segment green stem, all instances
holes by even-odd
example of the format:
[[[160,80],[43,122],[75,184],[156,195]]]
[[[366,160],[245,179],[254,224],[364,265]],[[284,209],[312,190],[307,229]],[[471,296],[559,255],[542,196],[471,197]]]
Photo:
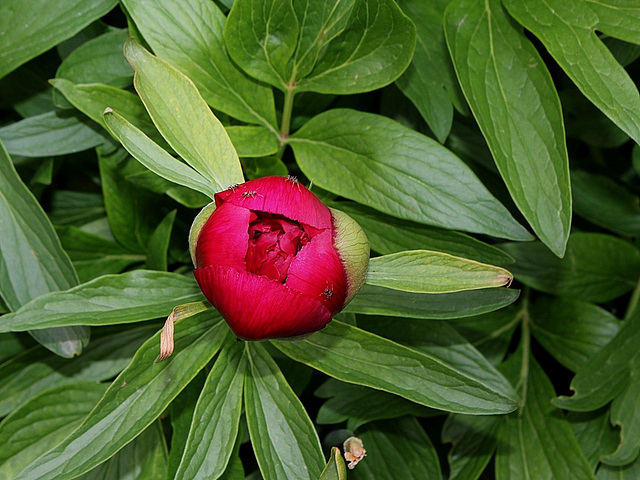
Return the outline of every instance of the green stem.
[[[636,286],[631,296],[627,309],[625,313],[624,320],[628,320],[637,310],[640,299],[640,280],[636,285]]]
[[[281,158],[285,149],[290,132],[290,127],[292,115],[295,92],[295,84],[291,82],[287,87],[285,94],[282,116],[282,121],[280,131],[280,147],[278,153],[278,157]]]
[[[531,347],[531,340],[530,321],[529,306],[528,289],[525,289],[521,314],[522,322],[521,330],[522,354],[522,363],[519,376],[519,380],[515,390],[521,393],[521,407],[520,412],[522,412],[522,407],[526,406],[527,394],[527,387],[530,363]]]

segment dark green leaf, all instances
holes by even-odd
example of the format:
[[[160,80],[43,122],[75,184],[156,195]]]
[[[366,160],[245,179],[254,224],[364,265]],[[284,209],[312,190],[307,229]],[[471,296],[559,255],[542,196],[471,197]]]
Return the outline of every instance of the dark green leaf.
[[[541,298],[533,304],[530,313],[532,331],[535,337],[542,345],[550,353],[562,364],[574,372],[617,334],[620,328],[620,322],[611,313],[592,304],[575,300],[556,298]]]
[[[317,479],[323,469],[325,463],[316,431],[301,402],[288,385],[282,374],[273,360],[259,343],[245,343],[245,349],[248,360],[248,368],[245,383],[245,409],[248,427],[254,451],[263,477],[268,478]]]
[[[634,462],[624,466],[610,466],[602,464],[598,470],[596,480],[635,480],[640,477],[640,458],[634,461]]]
[[[606,457],[603,461],[609,465],[622,466],[632,462],[637,458],[640,451],[640,406],[638,399],[640,396],[640,359],[636,357],[630,364],[630,374],[628,382],[623,391],[611,402],[610,418],[611,424],[620,427],[620,443],[615,451],[610,455]]]
[[[455,358],[457,354],[434,350],[428,354],[400,345],[389,340],[334,320],[324,329],[303,340],[296,342],[273,342],[276,347],[292,358],[340,380],[370,387],[398,395],[417,403],[446,411],[477,414],[504,413],[511,411],[517,406],[514,392],[506,380],[485,361],[481,364],[474,361],[463,364],[458,363],[462,357]]]
[[[226,18],[214,3],[208,0],[183,0],[179,4],[171,0],[161,0],[150,3],[131,0],[123,0],[123,4],[148,43],[158,56],[168,61],[194,81],[205,100],[214,108],[242,121],[262,125],[277,133],[273,95],[270,89],[248,77],[238,69],[228,56],[223,37],[223,31]]]
[[[171,210],[158,225],[150,237],[148,246],[146,268],[153,270],[167,271],[167,261],[168,251],[172,230],[176,215],[176,210]]]
[[[88,382],[80,382],[76,381],[47,390],[28,401],[4,420],[0,426],[0,436],[3,440],[3,447],[0,451],[0,480],[13,480],[16,474],[43,455],[54,445],[60,442],[75,429],[95,406],[105,392],[107,385]]]
[[[430,440],[416,419],[412,417],[405,417],[397,420],[375,422],[364,427],[357,432],[358,436],[362,441],[367,452],[367,456],[354,469],[352,475],[356,480],[360,479],[375,480],[383,478],[394,478],[408,480],[438,479],[442,477],[437,453]]]
[[[278,176],[288,176],[288,169],[285,163],[275,156],[268,156],[270,157],[258,158],[246,158],[242,159],[245,174],[248,179],[252,179],[275,175]]]
[[[439,294],[419,294],[388,289],[389,288],[370,286],[365,284],[356,296],[345,308],[346,312],[382,315],[396,317],[422,318],[429,319],[450,319],[467,317],[493,311],[512,303],[519,297],[519,290],[507,289],[486,289],[482,290]]]
[[[592,469],[594,471],[601,460],[615,451],[618,446],[620,439],[619,431],[610,424],[609,417],[609,407],[589,412],[568,412],[566,417],[580,446]]]
[[[605,29],[611,36],[626,38],[627,27],[633,24],[635,32],[631,35],[638,43],[638,27],[634,23],[633,17],[637,18],[637,13],[630,15],[634,10],[625,11],[591,2],[587,5],[578,0],[538,0],[525,2],[505,0],[505,7],[516,20],[540,39],[549,53],[587,98],[605,113],[608,117],[637,142],[640,142],[640,97],[633,81],[596,34],[595,30]],[[596,6],[598,14],[591,7]],[[625,4],[621,3],[618,8]]]
[[[138,322],[168,316],[176,305],[203,300],[202,294],[194,279],[174,273],[137,270],[121,274],[104,276],[65,291],[55,292],[36,298],[16,312],[2,316],[0,320],[0,332],[47,328],[51,326],[74,325],[105,325]]]
[[[465,164],[448,150],[435,141],[385,117],[346,109],[334,109],[316,116],[291,137],[290,142],[299,165],[307,177],[320,187],[399,218],[442,227],[486,234],[517,240],[530,240],[530,235],[490,193]]]
[[[129,366],[116,378],[100,401],[79,427],[61,443],[20,472],[13,480],[28,479],[72,478],[93,468],[109,458],[138,435],[160,415],[171,401],[208,362],[216,353],[228,335],[229,330],[219,316],[212,309],[182,320],[176,327],[175,343],[176,352],[170,359],[155,364],[159,349],[159,333],[147,341],[138,351]]]
[[[177,479],[203,479],[212,480],[222,477],[230,459],[237,438],[242,404],[242,393],[247,362],[243,345],[237,342],[231,342],[224,347],[205,383],[196,406],[188,438],[181,461],[176,474]]]
[[[516,259],[516,263],[508,267],[518,281],[539,290],[551,294],[578,299],[590,302],[605,302],[616,298],[635,287],[640,275],[640,251],[633,245],[614,236],[592,233],[573,233],[570,238],[567,247],[567,253],[564,259],[559,259],[539,242],[502,244],[501,248]]]
[[[0,78],[24,63],[58,44],[63,40],[71,37],[95,20],[106,14],[117,4],[117,0],[63,0],[53,3],[46,0],[35,0],[25,4],[22,0],[5,0],[0,8]]]
[[[542,242],[560,257],[564,254],[571,221],[571,200],[568,161],[560,102],[551,77],[535,47],[531,44],[522,31],[506,14],[499,0],[456,0],[449,5],[445,14],[445,31],[450,51],[462,89],[487,142],[499,171],[514,201]]]

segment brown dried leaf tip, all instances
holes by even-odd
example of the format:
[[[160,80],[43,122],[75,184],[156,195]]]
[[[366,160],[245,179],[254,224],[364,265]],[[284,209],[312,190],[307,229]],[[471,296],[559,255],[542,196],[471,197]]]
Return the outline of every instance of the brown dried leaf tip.
[[[366,457],[366,451],[363,446],[363,443],[361,439],[357,437],[350,437],[346,439],[343,445],[344,452],[344,456],[345,460],[349,462],[347,466],[350,470],[354,469],[357,464]]]
[[[174,332],[175,312],[175,308],[165,322],[161,332],[160,339],[160,353],[156,361],[156,363],[160,362],[167,359],[173,354],[174,348]]]

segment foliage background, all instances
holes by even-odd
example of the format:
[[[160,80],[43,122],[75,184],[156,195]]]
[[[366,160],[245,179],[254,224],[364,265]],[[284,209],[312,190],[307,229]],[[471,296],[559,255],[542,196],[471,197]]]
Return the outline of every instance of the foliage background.
[[[4,0],[0,5],[0,391],[0,478],[267,478],[347,478],[342,457],[331,448],[356,433],[368,452],[348,478],[499,478],[634,479],[640,477],[639,282],[640,100],[636,84],[640,51],[640,8],[635,1],[400,0],[237,1]],[[275,174],[297,176],[329,205],[347,212],[365,228],[374,254],[365,287],[329,327],[300,342],[237,343],[215,311],[207,308],[191,274],[187,240],[190,222],[215,192],[246,179]],[[179,305],[174,356],[157,364],[161,322]]]

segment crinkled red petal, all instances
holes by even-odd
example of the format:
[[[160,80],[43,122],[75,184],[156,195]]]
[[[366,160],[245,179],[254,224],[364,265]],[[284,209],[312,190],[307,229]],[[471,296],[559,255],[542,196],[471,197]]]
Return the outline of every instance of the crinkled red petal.
[[[225,267],[211,266],[194,270],[194,274],[205,296],[215,306],[237,337],[249,340],[258,340],[293,337],[302,335],[320,330],[331,321],[331,313],[319,300],[297,292],[282,284],[261,276]]]
[[[232,267],[241,270],[246,269],[245,259],[247,252],[249,235],[248,228],[252,213],[248,210],[234,205],[230,203],[226,203],[215,210],[203,227],[198,237],[195,253],[196,259],[196,267],[201,268],[210,265],[216,265]]]
[[[343,266],[334,247],[331,231],[327,230],[317,235],[299,251],[291,264],[285,284],[292,289],[319,300],[334,314],[338,312],[343,308],[346,295],[346,278]]]
[[[331,228],[332,222],[330,210],[312,193],[295,179],[284,177],[271,176],[251,180],[240,185],[218,193],[215,196],[216,205],[219,206],[226,202],[248,209],[283,215],[288,218],[320,229]]]

